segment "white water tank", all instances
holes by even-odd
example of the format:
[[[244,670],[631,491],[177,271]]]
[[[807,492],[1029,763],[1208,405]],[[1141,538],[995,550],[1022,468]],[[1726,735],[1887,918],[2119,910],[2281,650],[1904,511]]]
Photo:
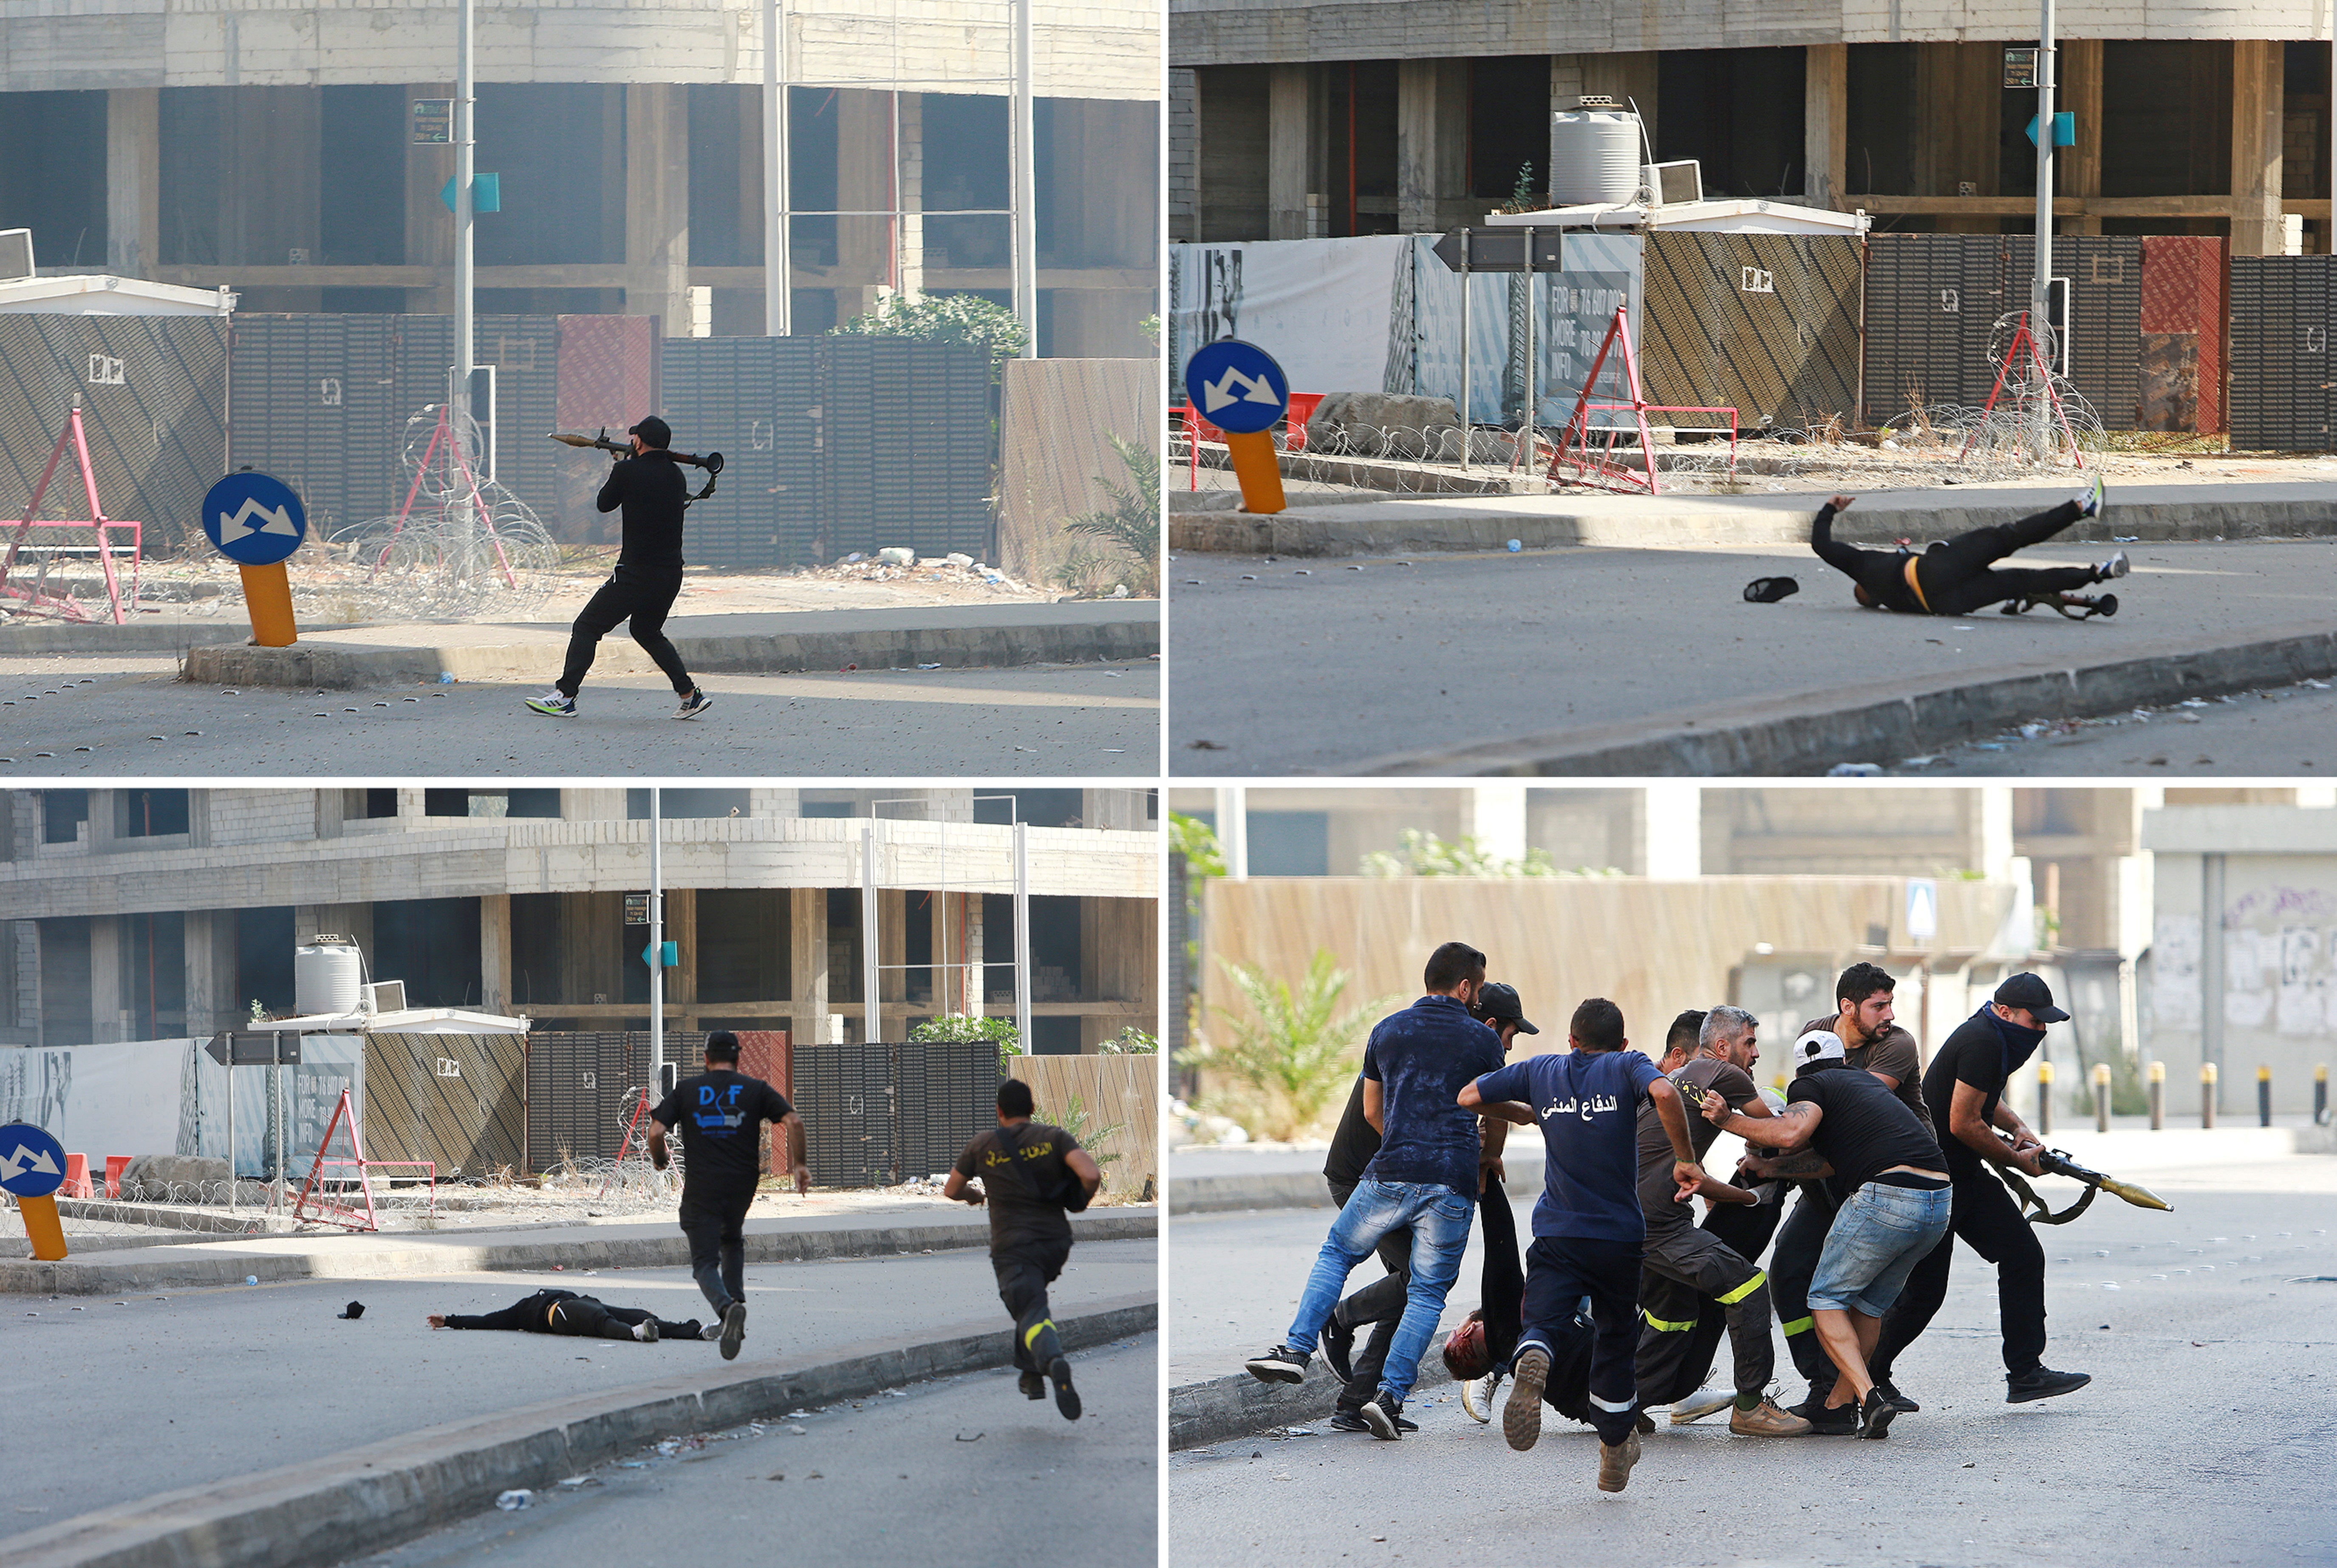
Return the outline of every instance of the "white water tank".
[[[320,936],[312,944],[297,948],[295,966],[295,1011],[301,1016],[348,1014],[359,1011],[363,969],[361,953],[355,943],[342,937]]]
[[[1642,139],[1640,117],[1607,101],[1586,97],[1575,111],[1553,113],[1551,124],[1550,198],[1554,206],[1628,204],[1641,186]]]

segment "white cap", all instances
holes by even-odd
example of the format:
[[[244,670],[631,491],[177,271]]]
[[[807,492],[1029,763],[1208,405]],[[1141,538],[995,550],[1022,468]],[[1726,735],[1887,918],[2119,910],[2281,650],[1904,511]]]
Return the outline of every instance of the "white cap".
[[[1846,1050],[1839,1036],[1830,1030],[1814,1029],[1801,1035],[1794,1043],[1793,1053],[1797,1071],[1805,1070],[1813,1063],[1827,1061],[1846,1062]]]

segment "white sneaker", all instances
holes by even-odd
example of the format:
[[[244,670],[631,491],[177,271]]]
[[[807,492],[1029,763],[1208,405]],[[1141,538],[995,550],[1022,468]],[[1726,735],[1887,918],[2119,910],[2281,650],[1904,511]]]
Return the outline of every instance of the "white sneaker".
[[[2106,502],[2106,487],[2101,474],[2097,470],[2088,492],[2079,504],[2079,516],[2084,517],[2092,517],[2099,515]]]
[[[524,705],[532,710],[541,714],[558,717],[573,717],[577,711],[573,701],[554,688],[541,697],[527,699]]]
[[[1686,1399],[1677,1401],[1672,1405],[1669,1418],[1672,1425],[1687,1425],[1731,1407],[1736,1400],[1733,1391],[1704,1389]]]
[[[1481,1424],[1489,1424],[1492,1414],[1494,1396],[1504,1374],[1497,1369],[1480,1378],[1465,1380],[1460,1384],[1460,1396],[1464,1410],[1472,1419]]]

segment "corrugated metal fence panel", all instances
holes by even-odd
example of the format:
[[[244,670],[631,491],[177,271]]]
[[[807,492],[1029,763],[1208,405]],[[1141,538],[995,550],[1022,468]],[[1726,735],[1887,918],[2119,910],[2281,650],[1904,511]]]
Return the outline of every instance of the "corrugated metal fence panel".
[[[822,495],[817,343],[816,338],[728,338],[667,340],[662,350],[664,412],[681,450],[723,452],[726,465],[715,495],[691,508],[684,549],[692,562],[726,566],[806,565],[833,558],[821,540]]]
[[[2142,279],[2142,240],[2133,236],[2056,236],[2052,252],[2055,275],[2069,279],[2072,314],[2069,378],[2077,392],[2086,398],[2108,431],[2134,430],[2139,397],[2139,343]],[[2035,267],[2035,242],[2032,236],[2004,236],[1999,240],[2002,299],[2000,313],[2025,310]]]
[[[1980,342],[1984,350],[1986,324],[1994,318],[1993,297],[1970,264],[1977,258],[1970,248],[1929,241],[1959,237],[1877,236],[1870,241],[1866,271],[1864,348],[1864,424],[1879,426],[1918,406],[1960,404],[1986,397],[1985,384],[1967,397],[1967,382],[1976,378],[1967,322],[1976,319],[1982,323]]]
[[[558,454],[566,450],[545,438],[558,425],[559,318],[552,316],[484,315],[477,318],[474,352],[478,364],[496,367],[495,477],[548,525],[558,516],[560,503]]]
[[[2230,430],[2233,447],[2244,450],[2337,451],[2337,431],[2332,433],[2331,337],[2332,292],[2331,259],[2324,256],[2273,257],[2231,257]]]
[[[529,1164],[538,1171],[553,1170],[569,1161],[611,1161],[621,1152],[633,1088],[650,1090],[653,1103],[658,1095],[647,1081],[650,1037],[646,1032],[538,1032],[529,1037],[527,1118]]]
[[[958,551],[987,557],[992,529],[988,495],[992,448],[989,365],[981,351],[960,346],[849,336],[819,338],[820,404],[824,411],[826,541],[831,554],[903,544],[932,556]]]
[[[807,1159],[815,1185],[851,1190],[883,1185],[893,1180],[894,1095],[887,1047],[882,1044],[804,1046],[793,1051],[793,1074],[808,1145]]]
[[[1830,236],[1775,236],[1659,231],[1650,236],[1645,251],[1643,379],[1651,400],[1674,405],[1734,407],[1742,429],[1813,427],[1834,417],[1854,420],[1859,348],[1860,250],[1855,238]],[[1713,423],[1709,416],[1666,415],[1659,422],[1701,428]]]
[[[526,1037],[515,1034],[476,1035],[382,1034],[366,1037],[364,1138],[368,1159],[435,1161],[440,1181],[519,1167],[523,1161]]]
[[[145,524],[142,538],[149,551],[172,550],[200,533],[200,497],[225,469],[229,365],[226,322],[219,318],[0,314],[0,514],[20,518],[68,415],[73,395],[80,395],[100,502],[110,518]],[[76,465],[62,462],[43,501],[42,515],[54,519],[82,518],[88,509]]]
[[[994,1125],[1000,1064],[996,1045],[989,1042],[902,1043],[892,1047],[894,1080],[898,1089],[895,1168],[900,1181],[946,1172],[969,1141],[983,1129]]]

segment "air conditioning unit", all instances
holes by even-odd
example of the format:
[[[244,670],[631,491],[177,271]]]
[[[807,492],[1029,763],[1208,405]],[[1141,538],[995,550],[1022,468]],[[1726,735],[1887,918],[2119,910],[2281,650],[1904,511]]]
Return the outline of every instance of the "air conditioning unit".
[[[1691,160],[1645,165],[1644,176],[1655,203],[1660,205],[1693,203],[1703,200],[1699,161]]]
[[[362,1008],[368,1014],[393,1013],[406,1010],[407,1006],[405,986],[403,981],[384,981],[361,986]]]
[[[27,229],[0,230],[0,281],[33,277],[35,273],[31,230]]]

